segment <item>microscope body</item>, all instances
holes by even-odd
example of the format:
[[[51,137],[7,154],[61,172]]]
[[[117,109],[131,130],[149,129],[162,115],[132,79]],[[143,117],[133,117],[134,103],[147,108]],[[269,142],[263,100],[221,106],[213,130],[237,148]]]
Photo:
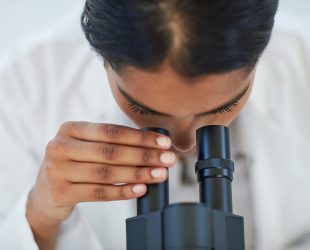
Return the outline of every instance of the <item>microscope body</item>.
[[[243,217],[232,214],[231,180],[234,168],[233,163],[230,159],[229,134],[228,128],[223,126],[206,126],[197,130],[197,140],[198,160],[196,163],[195,170],[200,187],[200,203],[188,202],[169,204],[169,195],[168,180],[162,183],[149,185],[147,194],[137,200],[137,216],[126,219],[126,226],[127,250],[244,250],[244,228]],[[150,128],[150,130],[167,134],[163,129]]]
[[[163,208],[162,210],[140,215],[127,220],[127,250],[159,250],[163,249],[168,250],[233,250],[244,250],[243,218],[233,214],[209,208],[205,204],[199,203],[176,203]]]

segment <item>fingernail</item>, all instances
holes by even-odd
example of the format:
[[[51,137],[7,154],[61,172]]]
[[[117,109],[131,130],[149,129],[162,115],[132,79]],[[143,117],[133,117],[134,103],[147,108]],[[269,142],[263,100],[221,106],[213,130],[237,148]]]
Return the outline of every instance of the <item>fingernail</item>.
[[[160,161],[165,164],[173,163],[175,158],[175,155],[174,154],[169,152],[164,152],[166,153],[162,153],[160,156]]]
[[[162,147],[166,148],[170,146],[170,139],[166,137],[158,137],[156,140],[158,145],[161,147]]]
[[[145,188],[144,185],[140,184],[136,184],[138,185],[133,186],[132,191],[133,189],[133,192],[137,194],[143,192]]]
[[[158,169],[153,169],[151,172],[152,177],[155,178],[160,178],[164,177],[165,171],[165,170],[160,168]]]

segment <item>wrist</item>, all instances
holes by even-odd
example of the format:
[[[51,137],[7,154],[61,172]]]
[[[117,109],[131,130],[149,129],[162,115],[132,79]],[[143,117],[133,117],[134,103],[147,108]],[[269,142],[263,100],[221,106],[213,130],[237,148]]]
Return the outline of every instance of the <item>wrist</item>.
[[[35,240],[40,250],[50,250],[54,249],[55,244],[57,237],[57,236],[61,222],[59,221],[54,220],[50,220],[49,218],[42,216],[42,214],[37,213],[33,207],[32,206],[32,202],[28,199],[26,213],[26,217],[30,226]]]

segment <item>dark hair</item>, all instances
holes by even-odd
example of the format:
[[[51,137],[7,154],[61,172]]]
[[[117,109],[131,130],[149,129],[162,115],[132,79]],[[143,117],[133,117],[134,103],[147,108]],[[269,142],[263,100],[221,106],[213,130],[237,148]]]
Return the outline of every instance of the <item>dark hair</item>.
[[[278,5],[278,0],[129,0],[87,0],[81,17],[81,23],[82,29],[91,46],[99,55],[117,71],[120,72],[123,66],[129,65],[148,70],[156,70],[167,59],[171,66],[180,74],[186,77],[193,77],[205,74],[216,73],[221,73],[243,68],[251,71],[258,61],[262,53],[269,42],[274,24],[274,19]]]

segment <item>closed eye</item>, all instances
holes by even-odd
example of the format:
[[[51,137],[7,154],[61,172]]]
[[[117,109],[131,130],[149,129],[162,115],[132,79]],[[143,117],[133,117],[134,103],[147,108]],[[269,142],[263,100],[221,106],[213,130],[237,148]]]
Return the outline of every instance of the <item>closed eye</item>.
[[[172,115],[159,112],[151,109],[140,104],[131,97],[119,87],[117,83],[116,84],[120,92],[124,97],[127,101],[127,103],[130,109],[134,112],[144,116],[148,116],[152,115],[163,116],[173,117]],[[242,98],[247,92],[251,84],[249,82],[245,89],[234,98],[230,101],[215,109],[207,112],[203,112],[195,115],[198,117],[199,116],[200,117],[214,114],[221,113],[221,114],[233,111],[234,109],[239,103]]]
[[[141,115],[146,116],[155,115],[150,111],[148,111],[133,104],[129,102],[127,102],[127,103],[129,107],[132,111]]]
[[[239,101],[237,101],[232,104],[228,106],[221,108],[220,108],[209,113],[201,114],[197,115],[200,117],[206,116],[212,114],[216,114],[221,113],[221,114],[233,111],[235,107],[239,104]],[[156,113],[152,113],[154,112],[145,109],[141,107],[137,106],[134,104],[130,102],[127,102],[128,105],[130,109],[134,112],[144,116],[159,115]]]
[[[225,113],[233,111],[235,107],[239,104],[239,100],[235,102],[228,106],[220,108],[216,110],[210,112],[209,114],[215,114],[220,113]],[[202,114],[200,115],[197,116],[203,116],[208,115],[208,114]]]

